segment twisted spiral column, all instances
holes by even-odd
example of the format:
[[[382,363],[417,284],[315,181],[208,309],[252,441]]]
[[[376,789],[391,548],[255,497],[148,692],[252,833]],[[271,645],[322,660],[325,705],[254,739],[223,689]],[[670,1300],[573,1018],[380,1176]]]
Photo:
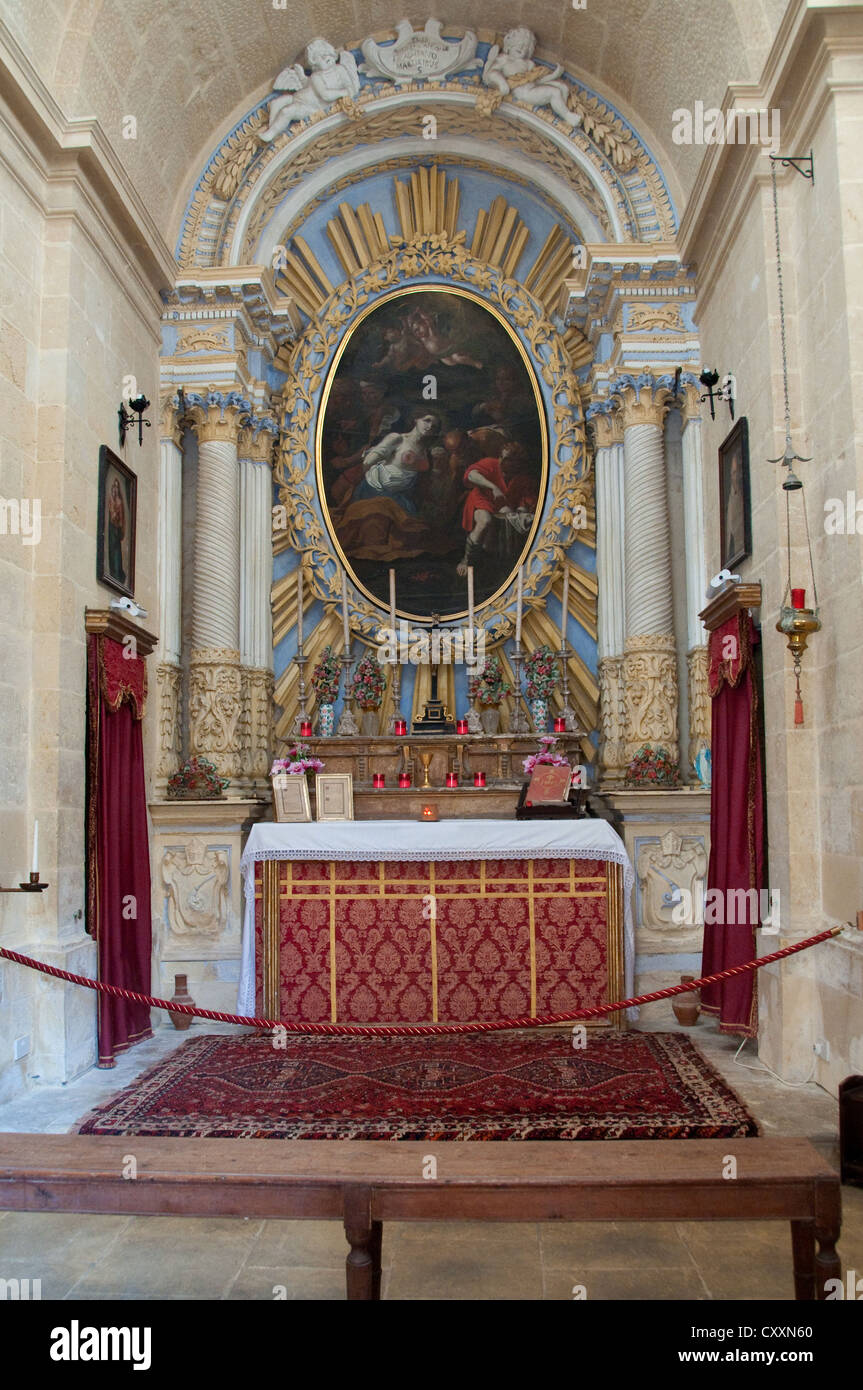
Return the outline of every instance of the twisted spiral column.
[[[678,693],[672,583],[671,542],[663,427],[669,391],[650,383],[639,383],[620,390],[624,437],[625,583],[626,639],[623,666],[623,695],[625,711],[625,755],[627,763],[643,744],[665,748],[675,761],[678,756]]]
[[[189,688],[189,753],[210,759],[222,775],[234,779],[243,776],[247,738],[240,665],[240,555],[238,442],[240,407],[220,404],[208,400],[190,410],[198,440],[197,512],[195,532],[192,631]]]

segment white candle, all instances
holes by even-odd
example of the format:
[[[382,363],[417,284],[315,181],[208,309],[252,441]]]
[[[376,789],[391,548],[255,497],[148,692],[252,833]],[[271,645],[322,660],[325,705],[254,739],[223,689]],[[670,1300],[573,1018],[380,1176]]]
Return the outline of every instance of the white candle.
[[[397,640],[396,625],[396,594],[395,571],[392,567],[389,571],[390,618],[390,623],[393,633],[393,641]]]
[[[563,592],[561,622],[560,630],[561,632],[561,648],[565,647],[567,631],[569,596],[569,567],[568,562],[564,559],[564,569]]]
[[[297,569],[297,639],[298,651],[302,650],[303,642],[303,614],[304,602],[302,561]]]
[[[345,654],[348,654],[350,649],[350,631],[348,613],[347,588],[346,573],[343,569],[342,574],[342,605],[343,633]]]
[[[519,566],[518,573],[517,602],[515,642],[518,647],[521,643],[522,625],[523,599],[523,566]]]
[[[32,872],[38,875],[38,820],[34,820],[32,864]]]
[[[469,645],[469,649],[472,656],[474,651],[474,571],[473,566],[469,566],[467,570],[468,614]]]

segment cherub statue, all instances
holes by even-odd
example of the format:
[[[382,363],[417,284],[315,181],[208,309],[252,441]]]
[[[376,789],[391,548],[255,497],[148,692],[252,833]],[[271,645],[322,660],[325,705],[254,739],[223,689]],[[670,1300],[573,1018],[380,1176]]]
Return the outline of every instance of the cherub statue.
[[[489,51],[482,75],[482,83],[498,95],[498,102],[507,96],[532,108],[548,106],[558,116],[573,128],[581,123],[581,115],[570,109],[567,102],[569,89],[565,81],[561,80],[563,69],[559,64],[551,72],[533,63],[536,41],[534,34],[525,27],[511,29],[504,37],[502,51],[498,45],[493,45]]]
[[[305,120],[326,110],[337,101],[355,99],[360,89],[360,80],[355,59],[348,50],[338,51],[325,39],[315,39],[307,47],[306,60],[311,71],[308,75],[300,62],[284,69],[275,80],[274,91],[283,93],[270,102],[268,128],[260,133],[260,139],[265,142],[271,142],[294,122]]]

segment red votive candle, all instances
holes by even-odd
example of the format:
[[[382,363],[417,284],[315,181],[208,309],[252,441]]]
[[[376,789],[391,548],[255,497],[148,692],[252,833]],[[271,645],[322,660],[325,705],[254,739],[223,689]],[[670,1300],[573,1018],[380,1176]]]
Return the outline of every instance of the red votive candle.
[[[410,788],[411,784],[411,777],[409,773],[403,772],[399,774],[398,780],[399,788]]]
[[[301,721],[300,731],[301,737],[310,737],[313,731],[311,722],[307,720],[302,722]]]
[[[448,772],[446,775],[446,784],[447,788],[458,788],[458,775],[454,772]]]
[[[805,589],[799,588],[791,588],[791,597],[792,607],[797,610],[801,609],[805,609],[806,605],[805,600]]]
[[[566,725],[565,718],[557,715],[554,719],[554,733],[566,733]]]
[[[486,773],[478,770],[474,775],[474,784],[475,788],[486,788]]]
[[[468,724],[466,719],[458,719],[456,727],[456,732],[460,735],[467,735],[469,731],[468,728]]]
[[[373,789],[383,789],[385,786],[385,774],[379,773],[373,773]]]
[[[396,719],[394,725],[395,735],[400,736],[405,736],[407,733],[407,722],[403,719]]]

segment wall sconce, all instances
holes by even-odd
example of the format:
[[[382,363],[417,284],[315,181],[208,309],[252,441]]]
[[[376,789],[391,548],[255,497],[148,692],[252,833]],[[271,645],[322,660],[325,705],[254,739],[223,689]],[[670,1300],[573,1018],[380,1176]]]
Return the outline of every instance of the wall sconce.
[[[139,446],[143,445],[143,426],[150,427],[152,422],[143,418],[143,412],[150,407],[150,401],[142,394],[141,394],[129,400],[130,412],[126,410],[122,401],[118,411],[119,433],[120,448],[124,448],[125,433],[137,423],[139,440]]]
[[[711,419],[715,421],[715,400],[723,400],[728,404],[732,422],[734,418],[734,378],[729,372],[722,380],[721,387],[719,374],[716,370],[705,366],[700,374],[699,379],[701,385],[705,387],[705,393],[700,396],[700,401],[709,400]]]

